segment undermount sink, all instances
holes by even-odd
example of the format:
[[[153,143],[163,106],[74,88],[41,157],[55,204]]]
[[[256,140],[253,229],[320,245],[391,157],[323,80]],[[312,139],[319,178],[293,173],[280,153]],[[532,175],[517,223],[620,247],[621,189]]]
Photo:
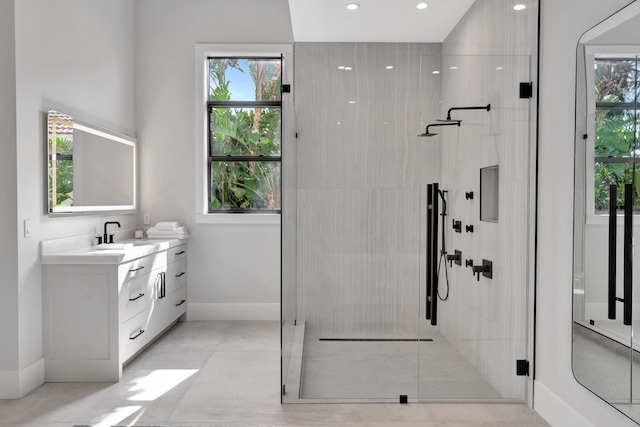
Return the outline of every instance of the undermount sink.
[[[95,246],[96,251],[97,250],[122,250],[133,247],[135,245],[132,243],[106,243],[108,244],[103,243]]]

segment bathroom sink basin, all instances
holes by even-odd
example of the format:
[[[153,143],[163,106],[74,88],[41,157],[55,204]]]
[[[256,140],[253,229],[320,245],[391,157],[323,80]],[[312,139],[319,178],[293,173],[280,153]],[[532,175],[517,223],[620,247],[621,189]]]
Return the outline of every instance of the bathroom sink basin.
[[[109,243],[107,244],[100,244],[95,246],[96,251],[97,250],[125,250],[125,249],[133,247],[135,245],[132,243]]]

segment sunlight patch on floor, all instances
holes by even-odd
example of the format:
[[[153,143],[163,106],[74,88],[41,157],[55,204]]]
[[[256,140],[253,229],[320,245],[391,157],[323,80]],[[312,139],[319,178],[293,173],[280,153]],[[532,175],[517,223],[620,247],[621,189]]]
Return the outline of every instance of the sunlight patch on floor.
[[[125,407],[120,407],[114,408],[112,412],[110,413],[98,423],[92,424],[93,427],[110,427],[117,424],[123,420],[129,417],[142,408],[141,406],[129,406]]]
[[[164,369],[160,370],[156,370],[144,377],[135,380],[135,384],[128,390],[137,393],[127,399],[131,401],[151,401],[155,400],[166,393],[179,384],[196,373],[198,369]]]

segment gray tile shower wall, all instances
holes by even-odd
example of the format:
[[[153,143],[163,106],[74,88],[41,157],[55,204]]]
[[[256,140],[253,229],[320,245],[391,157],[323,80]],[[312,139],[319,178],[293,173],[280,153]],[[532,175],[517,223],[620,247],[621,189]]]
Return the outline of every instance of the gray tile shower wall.
[[[504,397],[525,399],[525,377],[515,376],[515,359],[526,359],[528,354],[528,303],[530,274],[529,265],[531,243],[529,232],[533,216],[531,211],[533,150],[532,130],[535,126],[535,99],[519,99],[519,82],[535,81],[537,18],[537,1],[522,2],[528,7],[522,12],[514,12],[511,1],[476,1],[465,16],[443,43],[442,114],[450,107],[491,104],[491,111],[460,111],[455,117],[463,120],[459,132],[444,134],[441,140],[441,186],[449,191],[450,214],[464,224],[474,224],[474,233],[452,234],[447,246],[461,250],[465,259],[473,259],[475,264],[487,259],[493,261],[493,279],[476,279],[467,268],[454,268],[450,271],[451,291],[449,300],[440,304],[441,332],[447,339]],[[480,168],[499,164],[499,218],[497,223],[479,221],[480,200]],[[465,194],[474,191],[474,200],[466,200]]]
[[[439,111],[440,77],[430,72],[440,68],[440,44],[360,43],[297,43],[295,47],[296,115],[298,138],[296,142],[297,190],[297,264],[299,319],[306,321],[308,330],[337,331],[399,331],[415,333],[420,309],[419,285],[421,281],[421,219],[424,214],[424,190],[426,183],[436,181],[440,173],[440,149],[437,143],[416,136]]]

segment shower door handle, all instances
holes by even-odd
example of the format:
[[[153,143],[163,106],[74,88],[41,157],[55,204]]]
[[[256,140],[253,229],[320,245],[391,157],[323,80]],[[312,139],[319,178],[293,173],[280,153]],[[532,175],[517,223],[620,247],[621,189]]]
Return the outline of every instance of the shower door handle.
[[[425,307],[426,319],[430,321],[431,325],[437,325],[437,289],[438,277],[437,272],[438,250],[438,215],[439,209],[438,196],[439,186],[437,183],[427,184],[427,214],[426,271],[426,290]]]
[[[624,325],[632,325],[632,306],[633,302],[632,289],[633,252],[633,184],[626,183],[624,193],[625,197],[624,204],[624,269],[623,273],[624,297],[623,321]]]
[[[609,220],[608,253],[608,319],[616,319],[616,304],[617,300],[616,295],[616,280],[617,234],[617,196],[618,188],[615,184],[609,186]]]

